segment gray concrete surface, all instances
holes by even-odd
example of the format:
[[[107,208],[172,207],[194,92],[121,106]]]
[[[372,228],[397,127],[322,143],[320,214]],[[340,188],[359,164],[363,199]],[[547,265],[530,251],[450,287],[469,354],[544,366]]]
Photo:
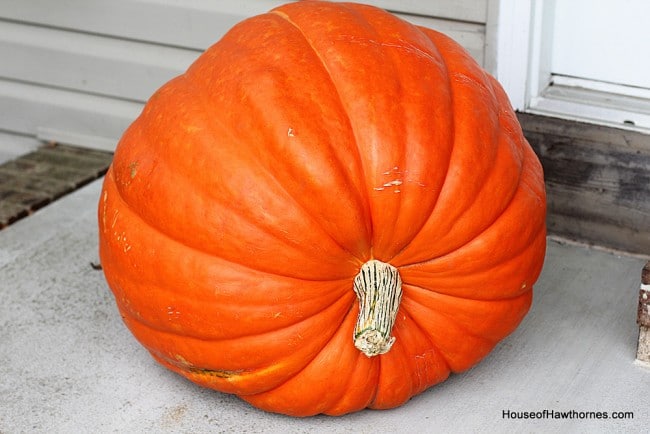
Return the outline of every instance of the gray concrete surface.
[[[477,367],[421,394],[402,407],[388,411],[365,411],[342,417],[289,418],[256,410],[237,398],[198,387],[158,366],[124,328],[101,272],[93,270],[89,263],[98,260],[95,221],[95,209],[101,181],[96,181],[0,232],[0,433],[90,433],[128,432],[183,433],[225,432],[274,433],[333,432],[337,433],[508,432],[648,432],[650,421],[650,369],[634,364],[638,328],[635,323],[637,297],[643,260],[550,241],[544,271],[537,285],[534,306],[518,330],[503,342]],[[552,411],[609,412],[608,420],[580,419],[509,419],[502,416],[507,410],[535,412]],[[611,412],[633,412],[633,419],[614,420]]]

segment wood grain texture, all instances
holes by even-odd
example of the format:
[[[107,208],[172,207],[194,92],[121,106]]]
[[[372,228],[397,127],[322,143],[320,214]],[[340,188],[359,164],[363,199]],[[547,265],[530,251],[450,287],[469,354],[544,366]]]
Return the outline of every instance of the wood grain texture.
[[[112,153],[84,149],[61,145],[52,144],[40,147],[32,152],[6,162],[0,165],[0,230],[5,227],[47,205],[53,201],[77,189],[91,181],[103,175],[107,170],[112,158]]]
[[[520,113],[518,116],[526,136],[540,158],[544,168],[548,199],[548,232],[585,242],[641,254],[650,254],[650,135],[624,130],[541,116]]]

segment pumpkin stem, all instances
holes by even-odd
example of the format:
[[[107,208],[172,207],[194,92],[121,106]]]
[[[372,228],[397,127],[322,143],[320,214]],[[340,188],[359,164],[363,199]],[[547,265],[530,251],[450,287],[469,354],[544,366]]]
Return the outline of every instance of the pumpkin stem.
[[[371,260],[363,265],[354,280],[354,290],[359,300],[360,307],[357,321],[354,332],[354,346],[369,357],[383,354],[389,351],[395,341],[395,337],[390,335],[395,322],[402,295],[402,282],[398,270],[391,265],[377,260]]]

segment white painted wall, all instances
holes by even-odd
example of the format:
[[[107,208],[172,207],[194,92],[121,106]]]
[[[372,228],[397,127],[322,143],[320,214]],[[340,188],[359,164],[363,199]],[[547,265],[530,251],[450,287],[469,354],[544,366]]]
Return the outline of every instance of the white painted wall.
[[[182,73],[203,50],[216,41],[231,27],[247,17],[262,13],[289,0],[47,0],[0,0],[0,131],[7,131],[38,138],[103,149],[112,149],[124,130],[138,114],[143,104],[155,90],[171,78]],[[385,8],[416,24],[440,30],[458,41],[482,64],[486,63],[486,23],[489,6],[499,0],[365,0],[371,4]]]

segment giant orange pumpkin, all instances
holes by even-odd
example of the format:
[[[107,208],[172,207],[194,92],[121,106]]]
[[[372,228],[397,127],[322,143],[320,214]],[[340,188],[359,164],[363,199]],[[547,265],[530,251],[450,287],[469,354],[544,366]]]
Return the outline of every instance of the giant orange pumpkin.
[[[385,409],[400,405],[419,392],[473,366],[518,325],[529,308],[545,252],[545,196],[541,165],[524,138],[503,89],[456,43],[438,32],[411,25],[377,8],[348,3],[297,2],[240,23],[201,56],[187,71],[158,90],[120,140],[99,201],[100,256],[104,271],[126,325],[159,363],[199,384],[236,395],[262,409],[294,415],[341,414],[367,408]]]

